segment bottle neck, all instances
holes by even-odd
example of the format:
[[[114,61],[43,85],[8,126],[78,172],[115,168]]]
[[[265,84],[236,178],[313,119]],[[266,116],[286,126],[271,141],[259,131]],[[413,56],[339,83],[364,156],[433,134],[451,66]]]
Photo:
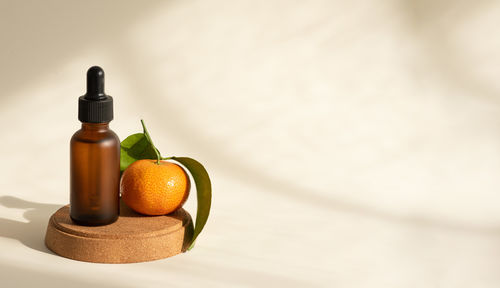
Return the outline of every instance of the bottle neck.
[[[109,123],[82,123],[82,127],[81,129],[85,131],[104,131],[109,130]]]

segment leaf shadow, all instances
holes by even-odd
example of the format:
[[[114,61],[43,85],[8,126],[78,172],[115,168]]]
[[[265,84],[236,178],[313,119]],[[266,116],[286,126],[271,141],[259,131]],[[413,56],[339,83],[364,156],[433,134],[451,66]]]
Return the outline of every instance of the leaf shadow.
[[[172,6],[177,4],[171,1],[154,0],[145,2],[131,1],[122,1],[119,6],[111,2],[92,0],[82,2],[76,1],[51,0],[43,2],[37,1],[24,2],[16,1],[0,1],[0,35],[2,35],[2,45],[0,49],[0,64],[10,68],[0,72],[0,85],[2,89],[1,103],[15,101],[15,93],[28,85],[26,79],[30,79],[30,83],[36,82],[46,75],[49,66],[51,73],[59,73],[63,66],[72,61],[76,55],[82,55],[96,48],[106,51],[113,51],[115,45],[108,45],[126,36],[135,23],[145,18],[158,7],[166,5]]]
[[[29,222],[18,221],[4,218],[0,218],[0,237],[4,237],[14,239],[19,241],[24,245],[32,249],[49,254],[54,254],[44,245],[44,238],[48,220],[52,214],[62,205],[41,203],[29,201],[13,196],[0,196],[0,204],[6,208],[25,209],[23,216]]]

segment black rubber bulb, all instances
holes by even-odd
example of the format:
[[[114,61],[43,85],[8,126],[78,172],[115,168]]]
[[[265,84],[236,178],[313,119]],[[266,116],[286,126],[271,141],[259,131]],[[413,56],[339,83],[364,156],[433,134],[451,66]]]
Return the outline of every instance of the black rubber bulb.
[[[98,66],[94,66],[89,68],[87,72],[87,91],[84,98],[91,100],[99,100],[106,97],[104,90],[104,72],[102,68]]]
[[[110,122],[113,118],[113,98],[110,96],[105,94],[104,83],[104,78],[105,74],[103,69],[97,66],[93,66],[87,70],[87,90],[85,95],[79,97],[78,101],[79,105],[78,119],[84,123],[101,123]]]

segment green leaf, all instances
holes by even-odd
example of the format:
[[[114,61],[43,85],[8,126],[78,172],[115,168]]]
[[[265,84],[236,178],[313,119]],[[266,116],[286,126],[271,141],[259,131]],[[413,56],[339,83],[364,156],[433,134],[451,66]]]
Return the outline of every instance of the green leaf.
[[[197,237],[201,232],[205,225],[208,219],[211,205],[211,182],[208,174],[206,170],[201,163],[191,158],[185,157],[172,157],[172,159],[180,163],[188,169],[192,176],[195,182],[197,193],[197,211],[196,220],[193,237],[190,246],[187,250],[191,250],[194,246],[195,241]]]
[[[138,133],[131,135],[121,142],[120,167],[120,171],[122,172],[131,164],[137,160],[144,159],[153,159],[157,158],[156,149],[148,138],[144,133]]]

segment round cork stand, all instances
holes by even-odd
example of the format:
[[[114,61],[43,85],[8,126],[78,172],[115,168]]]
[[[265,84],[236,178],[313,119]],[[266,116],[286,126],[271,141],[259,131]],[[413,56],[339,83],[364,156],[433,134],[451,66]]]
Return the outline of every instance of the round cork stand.
[[[185,251],[192,236],[193,228],[191,216],[182,208],[168,215],[160,216],[146,216],[135,213],[121,202],[120,216],[116,222],[108,225],[91,227],[74,224],[69,215],[69,205],[61,208],[51,216],[48,224],[45,241],[47,247],[58,255],[75,260],[100,263],[129,263],[149,261],[173,256]]]

